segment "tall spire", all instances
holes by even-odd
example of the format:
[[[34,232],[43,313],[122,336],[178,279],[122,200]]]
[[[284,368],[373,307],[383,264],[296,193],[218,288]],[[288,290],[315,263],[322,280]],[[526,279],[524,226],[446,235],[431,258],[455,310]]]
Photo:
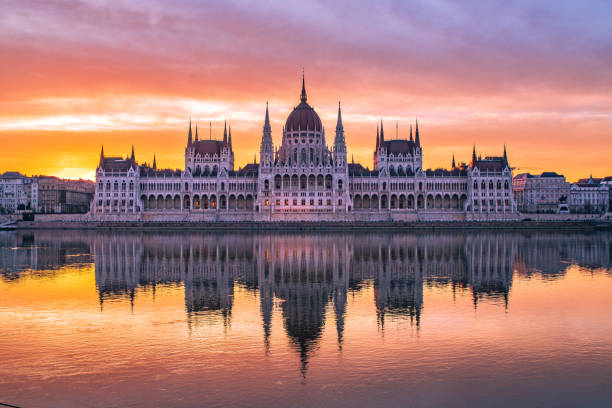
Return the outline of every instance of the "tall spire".
[[[191,122],[191,118],[189,122],[188,140],[188,146],[191,146],[192,142],[192,133]]]
[[[196,123],[195,134],[195,142],[198,142],[199,141],[198,132],[197,124]]]
[[[224,124],[224,130],[223,143],[226,144],[227,144],[228,141],[227,136],[227,121],[225,121]]]
[[[232,145],[231,130],[231,126],[230,124],[229,129],[228,144],[230,148],[230,150],[232,149]]]
[[[474,143],[473,150],[471,166],[473,167],[476,163],[477,159],[476,154],[475,145]]]
[[[338,107],[338,112],[337,125],[336,129],[343,129],[342,119],[341,112],[341,104],[339,100]]]
[[[304,103],[307,101],[307,97],[306,93],[305,86],[304,69],[303,71],[302,76],[302,89],[300,98],[301,102],[305,102]]]
[[[413,142],[413,136],[412,123],[410,126],[410,141]]]
[[[267,131],[271,131],[270,121],[269,119],[269,115],[268,102],[266,102],[265,120],[264,125],[264,132]]]
[[[338,110],[338,114],[336,130],[335,138],[334,143],[334,151],[337,157],[341,163],[346,163],[346,146],[343,127],[342,121],[341,110],[341,106],[339,101]]]
[[[503,157],[506,164],[508,164],[508,161],[506,149],[506,145],[504,143],[504,150]]]
[[[133,162],[135,159],[134,146],[132,143],[131,156],[130,158]]]
[[[382,145],[384,142],[384,133],[383,122],[381,119],[380,130],[380,144]]]
[[[154,153],[153,168],[154,169],[156,169],[157,168],[156,163],[156,157]]]
[[[451,169],[455,169],[456,168],[455,159],[454,153],[453,152],[452,161]]]
[[[418,120],[416,120],[415,140],[416,145],[420,147],[420,140],[418,124]]]
[[[264,123],[261,142],[260,149],[260,166],[271,166],[273,162],[274,149],[271,132],[271,128],[269,116],[269,111],[268,102],[266,102],[265,120]]]
[[[104,158],[104,151],[103,146],[102,144],[100,156],[99,165],[101,167],[103,166]]]

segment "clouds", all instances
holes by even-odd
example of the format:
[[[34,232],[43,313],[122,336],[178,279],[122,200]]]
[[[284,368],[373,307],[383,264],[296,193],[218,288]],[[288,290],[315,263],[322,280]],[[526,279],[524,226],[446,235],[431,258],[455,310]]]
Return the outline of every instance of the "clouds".
[[[300,70],[305,67],[310,99],[330,129],[338,99],[342,99],[353,150],[364,152],[362,159],[371,161],[371,129],[380,117],[398,121],[404,127],[417,116],[433,135],[428,141],[430,151],[448,155],[448,126],[470,144],[477,138],[499,144],[500,135],[507,135],[502,126],[514,126],[519,122],[529,123],[527,140],[545,145],[551,121],[579,129],[583,123],[597,124],[583,138],[601,141],[601,134],[612,133],[612,27],[612,3],[605,1],[454,1],[446,0],[355,2],[351,1],[303,1],[89,0],[3,0],[0,23],[0,138],[7,138],[8,132],[32,130],[86,132],[165,131],[180,135],[189,115],[203,122],[231,119],[244,149],[256,149],[265,100],[271,101],[277,136],[286,114],[298,99]],[[432,156],[428,160],[443,162],[443,157]],[[252,159],[251,151],[237,154]],[[474,129],[488,129],[488,135]]]

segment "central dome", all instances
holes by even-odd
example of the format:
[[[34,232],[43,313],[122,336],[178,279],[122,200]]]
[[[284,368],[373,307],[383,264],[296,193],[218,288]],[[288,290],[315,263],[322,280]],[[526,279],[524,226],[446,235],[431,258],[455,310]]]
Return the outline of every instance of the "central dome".
[[[287,119],[285,126],[285,131],[311,130],[316,131],[322,131],[322,123],[318,115],[312,107],[307,102],[304,78],[303,79],[301,97],[301,101],[299,105],[297,105]]]

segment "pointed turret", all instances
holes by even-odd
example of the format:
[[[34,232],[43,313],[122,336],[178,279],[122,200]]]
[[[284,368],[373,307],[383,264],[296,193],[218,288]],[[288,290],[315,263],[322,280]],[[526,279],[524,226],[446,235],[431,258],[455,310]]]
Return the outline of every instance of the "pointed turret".
[[[334,143],[334,156],[338,164],[342,165],[346,164],[346,146],[343,127],[342,121],[341,110],[341,106],[339,101],[338,110],[338,116],[337,120],[336,133]]]
[[[503,158],[506,165],[508,165],[508,161],[506,149],[506,145],[504,145],[504,149]]]
[[[156,163],[156,157],[154,153],[154,158],[152,168],[155,169],[157,168]]]
[[[410,125],[410,139],[408,139],[412,142],[414,141],[413,138],[413,134],[412,125]]]
[[[187,141],[188,146],[191,146],[193,141],[192,138],[192,131],[191,124],[191,120],[190,118],[189,124],[188,139],[188,143]]]
[[[302,87],[301,94],[300,98],[301,102],[306,103],[307,101],[307,96],[305,88],[305,83],[304,72],[303,70],[302,81]]]
[[[454,153],[453,152],[452,160],[451,169],[455,170],[454,169],[456,168],[455,159]]]
[[[260,165],[264,166],[268,166],[272,165],[273,161],[274,151],[272,138],[271,133],[271,127],[270,123],[269,114],[268,102],[266,102],[265,120],[264,123],[260,148]]]
[[[131,154],[130,158],[133,162],[135,159],[134,145],[132,144]]]
[[[227,136],[227,123],[225,120],[224,125],[223,145],[227,145],[228,141]]]
[[[419,133],[418,120],[416,121],[415,138],[415,144],[420,147],[420,137]]]
[[[380,145],[382,146],[384,142],[384,131],[383,122],[381,119],[380,130]]]
[[[475,147],[475,143],[473,146],[473,151],[471,165],[473,167],[475,166],[477,159]]]
[[[195,142],[197,143],[199,141],[198,132],[197,124],[196,123],[195,134]]]
[[[231,151],[232,149],[232,145],[231,130],[231,126],[230,124],[229,129],[228,141],[228,145],[230,149]]]
[[[103,166],[104,158],[104,151],[103,146],[102,144],[101,150],[99,163],[99,167],[102,167]]]

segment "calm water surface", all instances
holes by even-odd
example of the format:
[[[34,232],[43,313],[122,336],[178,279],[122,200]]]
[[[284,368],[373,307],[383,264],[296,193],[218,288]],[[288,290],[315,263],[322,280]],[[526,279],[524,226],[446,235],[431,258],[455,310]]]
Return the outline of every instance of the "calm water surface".
[[[43,231],[31,233],[0,232],[0,401],[24,407],[65,407],[368,406],[552,406],[612,406],[612,234],[576,234],[520,233],[308,234],[106,233],[79,231]]]

